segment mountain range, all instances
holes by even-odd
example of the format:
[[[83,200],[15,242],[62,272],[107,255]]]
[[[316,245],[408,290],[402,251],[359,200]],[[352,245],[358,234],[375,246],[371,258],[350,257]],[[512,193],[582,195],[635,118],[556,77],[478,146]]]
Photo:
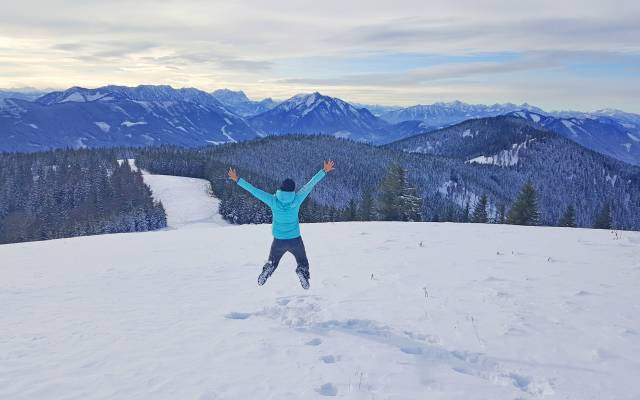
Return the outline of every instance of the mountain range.
[[[376,115],[365,106],[357,105],[318,93],[300,94],[281,102],[270,99],[252,101],[241,91],[222,89],[209,93],[193,88],[175,89],[168,86],[145,85],[130,87],[110,85],[94,89],[75,87],[62,91],[50,92],[34,99],[34,91],[27,94],[0,92],[0,151],[33,151],[64,147],[90,147],[143,146],[169,144],[191,147],[242,141],[270,135],[299,134],[321,134],[381,145],[412,136],[438,130],[468,120],[507,115],[522,119],[536,128],[559,135],[588,148],[631,164],[640,165],[640,115],[614,110],[601,110],[590,113],[574,112],[547,112],[528,104],[504,104],[482,105],[459,102],[439,103],[402,108],[371,105]]]
[[[252,139],[259,135],[245,120],[230,110],[208,93],[195,89],[174,89],[167,86],[144,86],[132,88],[121,86],[107,86],[95,89],[73,87],[64,91],[52,92],[32,101],[16,99],[5,99],[0,105],[0,136],[2,140],[1,151],[33,151],[64,147],[93,147],[142,146],[172,144],[190,147]]]
[[[469,104],[458,101],[445,103],[440,102],[429,105],[418,105],[391,111],[384,112],[379,115],[390,123],[396,123],[409,120],[420,120],[435,128],[442,127],[473,118],[483,118],[501,115],[520,110],[527,110],[542,113],[545,111],[526,103],[519,105],[509,103],[503,104],[485,105]]]

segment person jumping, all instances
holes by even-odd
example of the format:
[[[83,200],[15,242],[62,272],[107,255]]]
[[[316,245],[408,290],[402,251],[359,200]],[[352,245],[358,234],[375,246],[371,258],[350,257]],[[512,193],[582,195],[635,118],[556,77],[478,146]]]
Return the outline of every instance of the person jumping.
[[[296,193],[295,188],[295,182],[289,178],[285,179],[275,194],[271,194],[257,188],[238,176],[235,168],[229,168],[228,177],[256,198],[269,206],[272,212],[272,234],[274,238],[272,243],[268,260],[258,278],[258,285],[263,285],[276,269],[282,257],[287,251],[293,254],[297,263],[296,273],[299,278],[301,285],[305,290],[309,288],[309,265],[299,226],[299,210],[303,202],[317,183],[334,169],[334,161],[324,161],[323,168],[306,184]]]

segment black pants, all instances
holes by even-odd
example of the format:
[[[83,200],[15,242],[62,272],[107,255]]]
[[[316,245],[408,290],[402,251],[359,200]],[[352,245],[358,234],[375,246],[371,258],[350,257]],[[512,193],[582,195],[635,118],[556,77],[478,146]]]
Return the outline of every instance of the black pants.
[[[274,239],[270,249],[269,260],[276,269],[283,255],[287,252],[293,253],[297,263],[297,269],[304,271],[308,277],[309,265],[304,244],[302,237],[291,239]]]

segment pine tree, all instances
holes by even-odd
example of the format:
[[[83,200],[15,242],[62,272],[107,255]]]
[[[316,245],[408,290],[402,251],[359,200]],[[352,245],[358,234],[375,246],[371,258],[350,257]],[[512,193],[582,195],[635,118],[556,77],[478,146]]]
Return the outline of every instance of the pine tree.
[[[611,210],[610,206],[607,202],[601,210],[597,216],[595,222],[593,226],[594,229],[612,229],[611,218]]]
[[[362,196],[361,204],[359,208],[358,219],[362,221],[371,221],[375,219],[374,212],[374,201],[373,196],[371,190],[365,190]]]
[[[536,191],[531,181],[528,181],[523,187],[509,213],[507,221],[509,224],[520,225],[537,225],[539,222],[539,216]]]
[[[457,222],[461,221],[461,213],[460,209],[452,204],[451,204],[447,207],[446,211],[446,215],[444,221],[447,222]]]
[[[504,224],[506,221],[506,215],[505,205],[503,204],[499,204],[496,208],[496,214],[495,223],[500,224]]]
[[[563,227],[576,227],[575,216],[575,210],[573,206],[569,205],[562,216],[559,221],[558,226]]]
[[[356,201],[352,198],[349,202],[344,212],[343,220],[348,221],[356,221],[358,216]]]
[[[470,220],[470,203],[467,201],[464,208],[461,220],[461,222],[466,223],[468,223]]]
[[[486,194],[483,194],[477,202],[474,209],[471,221],[475,223],[487,223],[488,219],[487,210],[488,202],[488,198]]]
[[[383,220],[392,221],[419,221],[421,218],[422,200],[417,194],[417,190],[408,184],[406,178],[406,171],[402,165],[393,162],[387,169],[387,173],[382,182],[379,213]]]
[[[412,222],[421,221],[422,217],[422,200],[417,194],[417,188],[409,187],[405,181],[405,186],[403,190],[402,199],[401,203],[402,209],[401,216],[402,214],[402,221],[408,221]]]
[[[393,163],[387,168],[387,173],[382,182],[381,186],[380,207],[379,212],[383,220],[390,221],[397,221],[401,219],[401,198],[405,182],[405,171],[403,167],[397,163]]]

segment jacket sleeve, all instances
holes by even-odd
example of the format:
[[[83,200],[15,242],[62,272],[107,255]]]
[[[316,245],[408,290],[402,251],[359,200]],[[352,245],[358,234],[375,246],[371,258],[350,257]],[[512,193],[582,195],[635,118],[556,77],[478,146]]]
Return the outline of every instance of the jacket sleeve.
[[[296,194],[296,200],[297,204],[301,204],[306,198],[310,193],[316,184],[325,177],[327,173],[322,169],[312,177],[310,181],[305,184]]]
[[[241,187],[247,191],[256,198],[271,207],[273,203],[274,196],[273,195],[255,187],[248,182],[241,178],[236,183]]]

